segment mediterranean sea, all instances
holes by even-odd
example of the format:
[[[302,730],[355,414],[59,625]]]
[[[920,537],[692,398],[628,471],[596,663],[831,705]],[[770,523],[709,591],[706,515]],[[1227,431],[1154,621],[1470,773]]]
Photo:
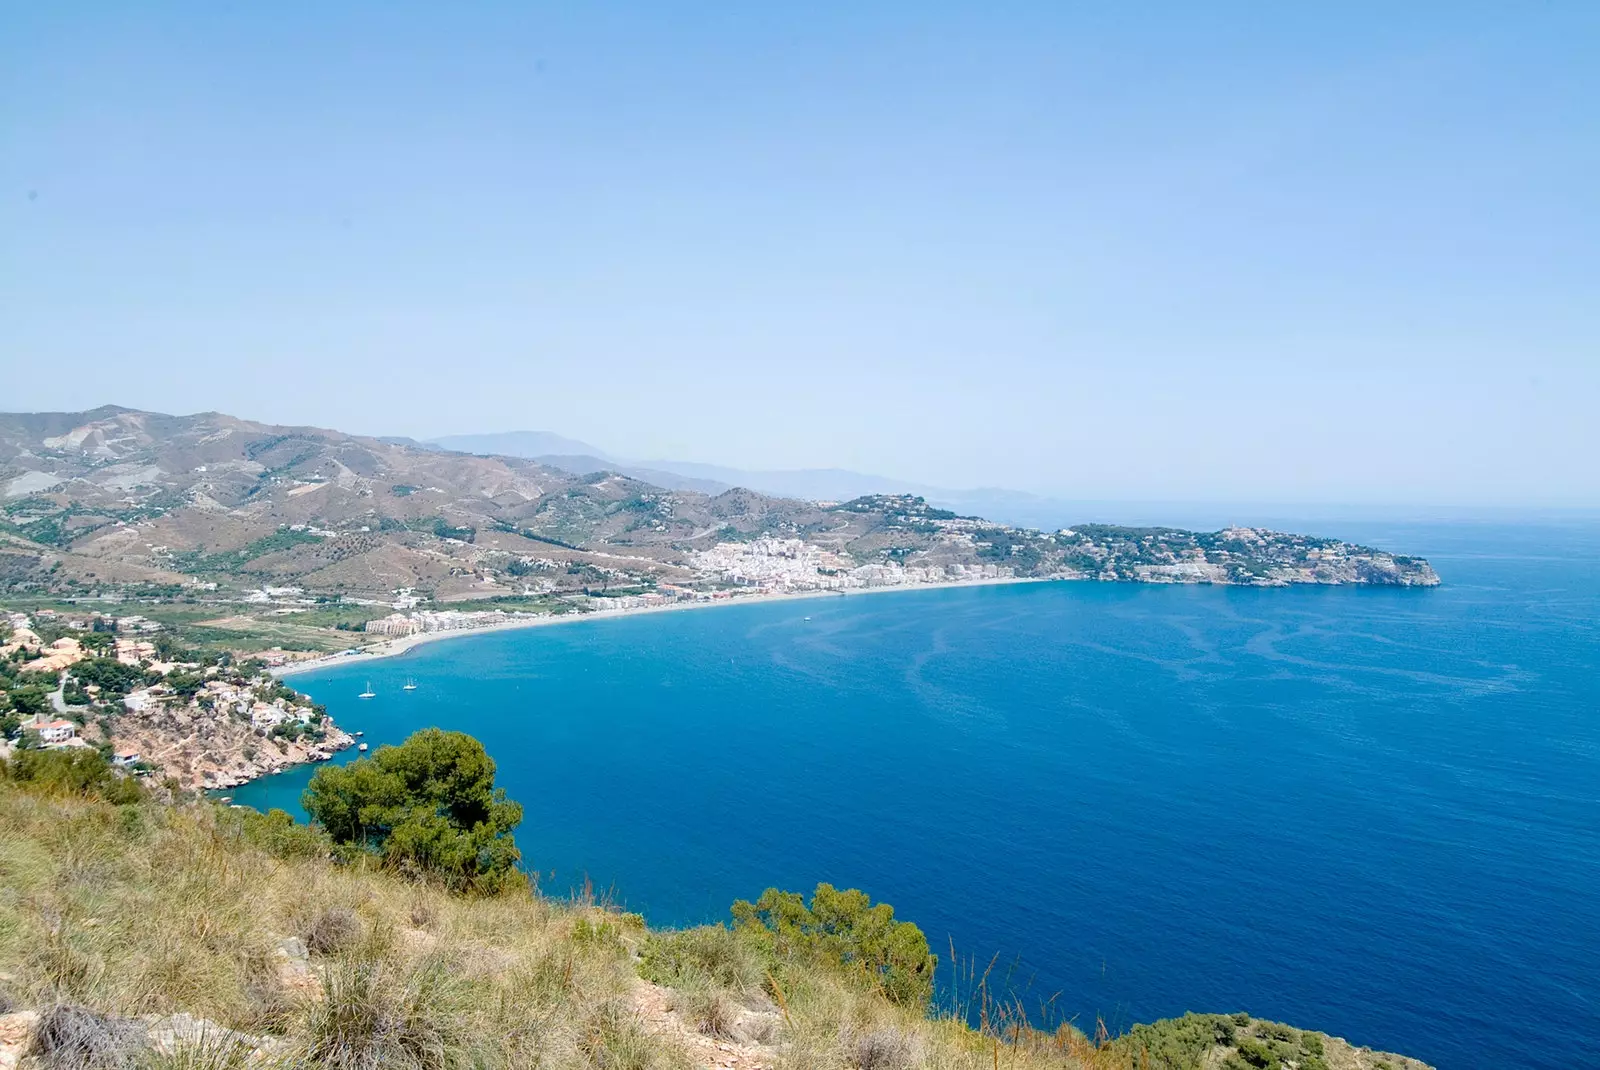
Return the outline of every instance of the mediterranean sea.
[[[660,926],[726,919],[729,903],[773,885],[807,891],[819,881],[861,888],[922,926],[942,961],[1000,959],[997,973],[1089,1032],[1193,1011],[1246,1011],[1455,1068],[1600,1066],[1600,526],[1368,525],[1345,523],[1318,532],[1428,556],[1445,581],[1439,589],[1148,586],[1081,582],[897,592],[594,620],[429,643],[396,658],[328,668],[293,680],[376,746],[431,724],[473,733],[499,763],[500,781],[527,810],[517,839],[547,894],[592,886]],[[237,788],[236,802],[294,811],[310,768]]]

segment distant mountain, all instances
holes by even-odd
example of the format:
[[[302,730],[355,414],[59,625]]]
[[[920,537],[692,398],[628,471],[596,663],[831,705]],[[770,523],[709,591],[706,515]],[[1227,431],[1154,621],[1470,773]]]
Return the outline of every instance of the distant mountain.
[[[548,594],[582,589],[595,580],[639,585],[750,581],[740,552],[706,553],[770,535],[807,544],[833,574],[863,570],[862,583],[900,568],[921,576],[1089,577],[1153,582],[1429,584],[1439,582],[1424,561],[1322,539],[1237,529],[1208,533],[1086,525],[1046,535],[948,511],[911,495],[865,494],[825,507],[815,499],[844,498],[873,478],[834,471],[751,473],[757,483],[781,475],[792,499],[706,479],[707,465],[666,476],[684,488],[662,487],[660,467],[630,466],[589,451],[549,455],[561,465],[498,454],[486,455],[393,443],[319,428],[269,425],[216,413],[176,416],[110,407],[82,413],[0,414],[0,590],[77,597],[132,586],[173,596],[197,581],[225,594],[267,584],[372,598],[408,587],[444,600],[506,595],[537,581]],[[485,436],[503,444],[520,436]]]
[[[932,493],[944,493],[939,489],[892,477],[861,473],[837,468],[782,470],[747,470],[702,463],[668,460],[651,460],[638,463],[650,468],[686,477],[714,481],[731,486],[740,486],[766,494],[811,500],[842,501],[873,494],[920,494],[927,497]]]
[[[899,478],[835,468],[780,470],[749,470],[713,464],[665,459],[627,460],[587,444],[542,431],[517,431],[489,434],[445,436],[422,444],[396,438],[384,441],[477,454],[527,458],[579,475],[604,469],[675,490],[694,490],[712,494],[738,487],[769,495],[815,501],[844,501],[867,495],[914,494],[948,508],[963,508],[972,503],[1036,505],[1047,500],[1022,492],[995,489],[953,490]]]
[[[378,436],[377,441],[392,445],[403,446],[433,452],[440,452],[447,448],[430,443],[423,442],[404,436]]]
[[[476,455],[533,458],[545,455],[590,456],[609,461],[615,460],[595,446],[549,432],[537,431],[513,431],[497,433],[456,435],[437,438],[419,445]]]
[[[610,471],[669,490],[692,491],[714,495],[733,489],[736,484],[684,476],[672,471],[622,463],[591,454],[577,455],[551,454],[532,457],[537,463],[575,475],[584,475],[601,471]]]

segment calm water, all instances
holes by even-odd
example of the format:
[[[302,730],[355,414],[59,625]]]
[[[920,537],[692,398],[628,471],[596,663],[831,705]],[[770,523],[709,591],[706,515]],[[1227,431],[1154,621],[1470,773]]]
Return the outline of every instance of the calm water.
[[[324,671],[296,682],[376,744],[432,724],[469,731],[484,741],[528,816],[518,838],[547,890],[566,891],[587,879],[660,925],[724,918],[729,902],[773,884],[805,890],[821,880],[863,888],[922,925],[940,954],[1021,959],[1017,975],[1091,1030],[1195,1010],[1246,1010],[1455,1067],[1600,1067],[1600,527],[1345,527],[1333,533],[1430,555],[1448,585],[1437,590],[1248,590],[1079,583],[900,593],[586,622],[426,645],[403,658]],[[239,802],[294,808],[308,770],[239,789]],[[369,679],[378,698],[355,698]]]

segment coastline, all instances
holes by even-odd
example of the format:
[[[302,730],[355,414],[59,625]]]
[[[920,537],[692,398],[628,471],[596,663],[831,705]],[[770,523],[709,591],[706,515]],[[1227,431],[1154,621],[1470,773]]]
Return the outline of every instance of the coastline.
[[[352,654],[334,653],[287,664],[271,670],[274,676],[281,679],[334,666],[353,664],[398,656],[418,646],[433,642],[508,631],[586,621],[608,620],[645,615],[744,605],[903,592],[1023,584],[1033,584],[1065,581],[1069,577],[1010,577],[897,585],[843,590],[822,590],[734,597],[623,609],[539,615],[525,620],[517,620],[476,628],[420,633],[379,642]]]

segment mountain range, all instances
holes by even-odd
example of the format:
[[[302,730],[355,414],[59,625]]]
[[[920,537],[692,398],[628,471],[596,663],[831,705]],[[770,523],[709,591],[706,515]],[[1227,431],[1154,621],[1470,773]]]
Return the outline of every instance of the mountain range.
[[[706,553],[768,537],[826,556],[830,575],[875,568],[870,583],[916,574],[1120,579],[1156,582],[1425,584],[1438,582],[1426,562],[1331,540],[1239,529],[1211,533],[1092,525],[1049,533],[958,514],[913,495],[868,494],[839,503],[777,496],[709,480],[707,489],[665,486],[599,457],[558,455],[563,464],[360,436],[326,429],[269,425],[218,413],[177,416],[108,406],[87,412],[0,414],[0,589],[78,596],[136,585],[173,592],[196,582],[224,591],[290,584],[329,594],[372,597],[410,588],[444,601],[531,593],[556,596],[599,584],[641,587],[742,581]],[[772,545],[763,555],[800,552]]]
[[[1056,526],[1068,516],[1082,516],[1081,504],[1003,488],[953,489],[900,478],[836,468],[778,469],[745,469],[709,463],[667,459],[637,460],[623,458],[587,443],[542,431],[452,435],[415,444],[474,454],[523,457],[576,474],[606,469],[666,488],[715,494],[739,487],[774,496],[837,502],[870,495],[916,495],[938,507],[964,513],[977,513],[1001,522],[1040,527]]]

